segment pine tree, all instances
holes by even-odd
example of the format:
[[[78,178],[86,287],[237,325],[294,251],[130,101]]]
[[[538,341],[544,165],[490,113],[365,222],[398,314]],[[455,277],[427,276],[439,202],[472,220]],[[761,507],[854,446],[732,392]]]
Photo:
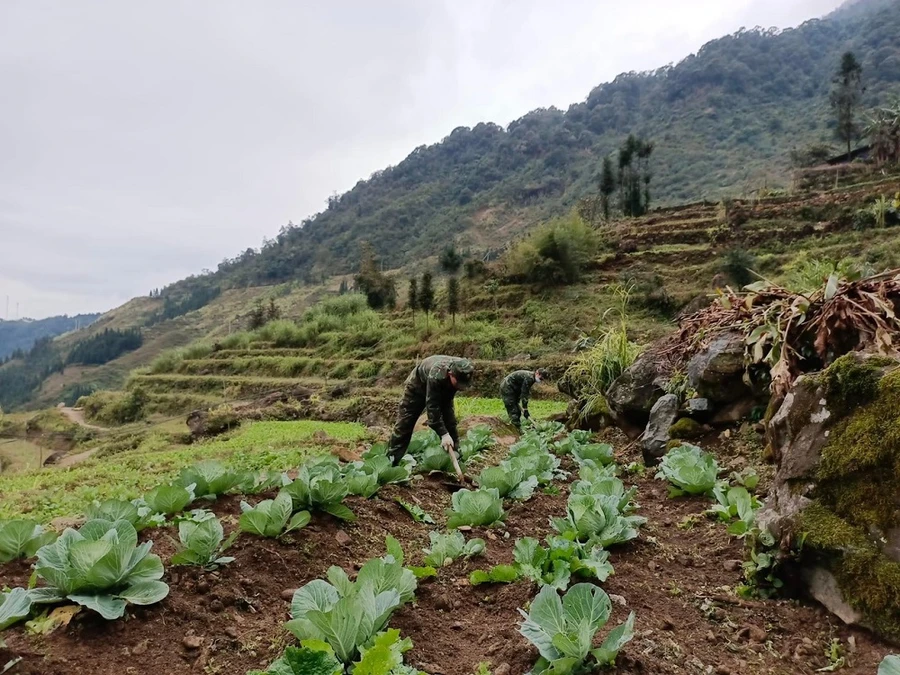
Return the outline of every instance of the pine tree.
[[[831,93],[831,105],[834,110],[837,124],[835,131],[836,137],[846,144],[848,155],[851,151],[852,144],[859,136],[860,130],[856,120],[856,115],[864,89],[862,85],[862,67],[852,52],[847,52],[842,55],[841,63],[833,80],[833,89]]]
[[[459,271],[463,263],[463,257],[456,251],[455,246],[451,244],[444,249],[440,258],[440,265],[442,270],[447,274],[454,275]]]
[[[412,276],[409,280],[407,305],[415,317],[415,313],[419,308],[418,283],[416,278]]]
[[[426,329],[428,325],[428,318],[430,313],[434,308],[435,295],[433,285],[433,275],[429,272],[423,273],[421,286],[418,293],[418,303],[421,309],[425,312],[426,318]]]
[[[610,199],[616,188],[616,181],[611,159],[607,156],[603,161],[601,173],[599,181],[599,189],[602,213],[604,219],[608,221],[610,217]]]
[[[454,276],[450,276],[447,281],[447,307],[452,319],[453,326],[455,326],[456,315],[459,309],[459,284],[458,279]]]

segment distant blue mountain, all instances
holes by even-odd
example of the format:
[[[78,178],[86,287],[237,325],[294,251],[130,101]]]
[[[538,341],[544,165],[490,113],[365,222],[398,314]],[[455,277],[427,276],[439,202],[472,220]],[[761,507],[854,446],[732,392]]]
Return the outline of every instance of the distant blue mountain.
[[[101,314],[81,314],[74,316],[57,316],[39,320],[25,319],[10,321],[0,320],[0,360],[4,359],[18,351],[27,352],[37,340],[46,337],[52,337],[92,324]]]

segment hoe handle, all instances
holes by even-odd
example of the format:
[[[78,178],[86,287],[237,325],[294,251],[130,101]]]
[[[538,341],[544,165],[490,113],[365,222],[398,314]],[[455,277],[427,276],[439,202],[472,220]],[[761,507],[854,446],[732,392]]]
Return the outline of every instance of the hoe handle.
[[[455,449],[449,451],[449,454],[458,479],[460,483],[464,483],[464,475],[461,469],[457,459]]]

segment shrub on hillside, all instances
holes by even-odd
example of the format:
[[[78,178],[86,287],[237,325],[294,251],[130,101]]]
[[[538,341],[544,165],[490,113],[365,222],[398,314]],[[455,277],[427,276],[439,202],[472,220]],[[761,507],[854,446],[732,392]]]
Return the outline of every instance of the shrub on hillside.
[[[99,391],[78,400],[78,406],[84,410],[85,415],[89,420],[101,424],[114,426],[134,422],[144,418],[146,412],[145,408],[148,401],[148,397],[145,391],[139,387],[126,392]]]
[[[628,301],[634,306],[643,308],[666,317],[670,316],[676,310],[676,304],[665,287],[663,278],[656,270],[647,265],[639,264],[619,275],[619,282],[622,288],[627,288]]]
[[[562,284],[578,282],[586,265],[599,246],[597,236],[575,213],[570,216],[552,221],[540,227],[526,239],[513,246],[505,257],[506,274],[512,280],[552,284]]]
[[[740,288],[752,283],[755,279],[753,272],[757,265],[757,260],[752,254],[742,249],[739,248],[728,251],[723,257],[720,270],[735,284]]]

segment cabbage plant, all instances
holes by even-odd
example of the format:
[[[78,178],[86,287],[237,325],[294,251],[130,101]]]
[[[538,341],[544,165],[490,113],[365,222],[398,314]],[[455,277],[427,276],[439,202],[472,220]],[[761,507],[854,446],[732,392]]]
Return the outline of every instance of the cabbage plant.
[[[271,538],[278,537],[306,526],[310,520],[310,512],[301,510],[292,516],[292,499],[287,492],[281,491],[274,500],[264,500],[254,507],[244,501],[239,504],[242,512],[239,522],[240,531]]]
[[[327,571],[328,581],[313,580],[295,592],[291,605],[291,619],[285,627],[300,640],[315,640],[328,643],[341,663],[350,664],[377,633],[383,630],[394,610],[415,598],[416,580],[412,572],[403,567],[402,553],[395,539],[388,537],[388,555],[381,558],[368,561],[360,570],[355,581],[350,580],[343,568],[332,567]]]
[[[341,502],[349,493],[349,489],[336,458],[328,457],[306,463],[300,467],[297,478],[283,489],[291,497],[294,510],[323,511],[343,520],[352,521],[356,518],[353,512]]]
[[[30,558],[34,556],[41,547],[53,542],[58,535],[52,531],[45,531],[41,525],[33,521],[22,519],[0,521],[0,563],[5,563],[23,557]]]
[[[459,453],[461,461],[468,461],[478,454],[497,443],[490,428],[485,425],[479,425],[471,429],[467,432],[466,436],[461,439],[459,445]]]
[[[149,605],[162,601],[168,594],[170,588],[161,580],[164,570],[160,557],[150,553],[152,542],[138,543],[137,532],[131,524],[122,520],[113,522],[100,519],[86,521],[80,530],[66,529],[56,541],[38,550],[35,571],[38,579],[45,581],[47,586],[30,591],[32,602],[39,604],[51,604],[68,600],[97,612],[108,621],[124,616],[126,604]]]
[[[483,553],[485,549],[484,539],[474,538],[467,542],[462,532],[457,530],[449,533],[441,533],[433,531],[429,533],[431,547],[424,550],[425,556],[424,561],[427,566],[442,567],[451,564],[457,559],[461,557],[469,558]]]
[[[27,618],[31,611],[32,603],[31,597],[29,592],[22,588],[14,588],[7,592],[0,593],[0,632],[21,620]]]
[[[196,499],[213,499],[235,488],[248,479],[247,475],[229,470],[221,462],[214,460],[205,460],[182,470],[175,484],[192,489]]]
[[[621,500],[617,497],[592,494],[570,494],[567,503],[567,512],[565,518],[553,518],[551,522],[554,528],[562,535],[605,548],[612,545],[629,541],[639,536],[637,528],[645,523],[646,519],[638,516],[624,515],[620,509]]]
[[[179,521],[178,526],[180,545],[179,549],[171,559],[172,565],[187,565],[200,566],[208,570],[213,570],[223,565],[233,562],[235,558],[222,555],[237,538],[239,531],[235,531],[228,539],[224,541],[224,531],[220,521],[214,515],[200,520],[187,519]]]
[[[382,485],[392,483],[401,483],[409,480],[414,459],[402,463],[398,466],[393,466],[390,457],[381,452],[381,444],[374,446],[364,455],[362,460],[347,464],[344,468],[344,478],[347,483],[350,494],[358,495],[368,498],[374,495]]]
[[[99,519],[112,521],[125,520],[132,524],[138,532],[149,527],[156,527],[165,524],[165,516],[161,513],[154,513],[153,509],[143,500],[128,501],[117,499],[111,499],[103,502],[95,501],[86,508],[85,515],[88,520]]]
[[[193,484],[187,487],[171,484],[158,486],[147,493],[137,502],[139,506],[146,506],[154,514],[161,514],[165,516],[169,516],[179,513],[189,506],[194,499]]]
[[[711,493],[716,484],[719,468],[714,456],[703,451],[697,446],[685,443],[671,450],[662,458],[659,471],[655,478],[668,480],[671,484],[669,491],[669,497],[681,496],[685,494],[696,495]]]
[[[336,657],[334,651],[329,644],[319,640],[304,640],[299,647],[288,646],[283,655],[273,662],[266,671],[253,670],[248,672],[247,675],[343,675],[344,671],[343,665]]]
[[[735,536],[743,537],[753,529],[756,517],[756,511],[761,507],[761,503],[755,496],[751,495],[745,487],[741,486],[729,487],[724,481],[717,484],[713,490],[713,495],[717,502],[713,507],[705,512],[724,522],[729,522],[728,533]]]
[[[606,580],[614,571],[609,561],[609,553],[598,546],[586,545],[558,535],[546,538],[546,547],[540,545],[539,541],[528,536],[517,540],[514,546],[514,562],[513,566],[499,565],[486,572],[477,570],[470,575],[470,584],[476,585],[483,583],[511,582],[521,578],[529,579],[540,586],[549,586],[561,591],[565,591],[574,575],[583,578],[594,578],[601,582]]]
[[[511,460],[505,460],[498,466],[492,466],[484,468],[476,480],[479,487],[489,489],[493,488],[497,490],[502,498],[507,498],[524,501],[530,499],[538,485],[537,477],[528,473],[528,467],[524,463]]]
[[[600,588],[591,584],[583,583],[571,587],[561,599],[554,587],[544,586],[532,602],[528,614],[519,609],[524,619],[519,632],[538,649],[540,658],[531,672],[537,674],[570,675],[590,668],[591,673],[596,666],[613,665],[618,653],[634,636],[634,613],[630,614],[626,622],[610,632],[598,648],[592,649],[594,637],[608,622],[611,612],[611,603],[607,594]]]
[[[451,501],[452,508],[448,510],[448,518],[447,527],[452,529],[462,526],[484,526],[491,525],[502,520],[505,515],[502,506],[502,501],[499,492],[496,488],[473,490],[461,489],[453,494]]]
[[[577,464],[583,465],[585,461],[589,460],[601,465],[611,465],[614,461],[614,452],[611,445],[603,443],[591,443],[577,446],[572,451],[573,458]]]

